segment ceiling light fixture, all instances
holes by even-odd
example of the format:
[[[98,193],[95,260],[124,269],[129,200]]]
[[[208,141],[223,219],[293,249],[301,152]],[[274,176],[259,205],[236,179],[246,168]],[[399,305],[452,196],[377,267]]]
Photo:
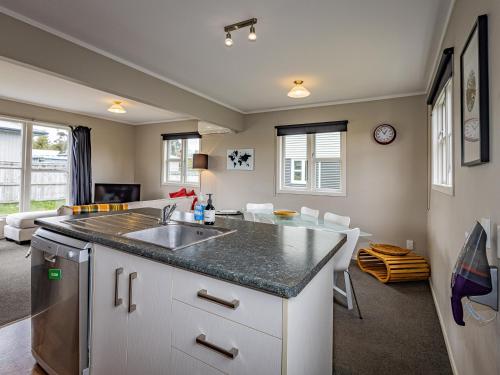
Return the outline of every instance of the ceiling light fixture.
[[[251,25],[250,28],[250,32],[248,36],[248,39],[251,41],[255,41],[257,39],[257,35],[256,34],[254,25]]]
[[[127,112],[123,106],[120,104],[123,102],[119,101],[113,101],[113,103],[107,110],[110,112],[119,114],[123,114]]]
[[[309,96],[310,95],[310,91],[301,84],[303,84],[303,80],[295,80],[294,82],[295,86],[287,93],[288,97],[295,98],[304,98]]]
[[[257,37],[255,30],[255,24],[257,23],[257,19],[255,18],[251,18],[253,19],[250,19],[233,24],[224,27],[224,31],[226,34],[225,45],[229,47],[233,45],[233,41],[231,37],[231,32],[236,31],[242,28],[246,27],[250,27],[250,32],[248,36],[249,41],[254,41],[258,38]]]
[[[228,47],[232,46],[233,45],[233,41],[231,37],[231,34],[228,32],[227,32],[225,41],[225,45]]]

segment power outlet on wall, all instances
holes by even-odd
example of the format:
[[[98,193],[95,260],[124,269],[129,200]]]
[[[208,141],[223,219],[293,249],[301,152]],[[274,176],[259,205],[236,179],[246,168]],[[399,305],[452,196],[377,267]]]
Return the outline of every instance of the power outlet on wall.
[[[414,248],[414,241],[412,240],[407,240],[406,243],[406,248],[410,250],[413,250]]]

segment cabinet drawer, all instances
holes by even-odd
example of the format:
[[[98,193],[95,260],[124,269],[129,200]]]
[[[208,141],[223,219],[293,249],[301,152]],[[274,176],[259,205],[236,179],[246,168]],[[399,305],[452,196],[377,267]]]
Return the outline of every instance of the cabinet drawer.
[[[173,298],[191,305],[277,337],[282,338],[282,299],[274,296],[191,272],[175,269],[173,279]],[[234,302],[236,306],[227,306]],[[224,301],[230,303],[225,306]]]
[[[225,374],[216,369],[202,362],[195,358],[190,356],[185,353],[173,348],[172,351],[172,374],[175,375],[223,375]]]
[[[173,300],[173,317],[172,346],[228,374],[241,375],[281,375],[281,363],[282,341],[274,337],[181,302]],[[202,342],[197,342],[198,337]]]

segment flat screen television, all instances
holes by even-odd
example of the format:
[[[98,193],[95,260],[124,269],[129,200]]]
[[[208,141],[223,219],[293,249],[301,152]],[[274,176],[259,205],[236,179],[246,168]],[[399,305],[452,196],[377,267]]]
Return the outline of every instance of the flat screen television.
[[[94,191],[94,203],[123,203],[136,201],[140,201],[140,184],[120,184],[100,183],[96,183]]]

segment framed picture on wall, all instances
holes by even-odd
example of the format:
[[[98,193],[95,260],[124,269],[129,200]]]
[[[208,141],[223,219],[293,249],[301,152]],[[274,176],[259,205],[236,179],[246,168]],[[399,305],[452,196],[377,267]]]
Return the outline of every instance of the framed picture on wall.
[[[254,149],[227,149],[227,170],[239,170],[252,171],[254,168]]]
[[[481,15],[478,18],[467,40],[462,52],[460,61],[461,71],[461,157],[463,166],[471,166],[489,162],[489,88],[488,65],[488,24],[486,15]]]

